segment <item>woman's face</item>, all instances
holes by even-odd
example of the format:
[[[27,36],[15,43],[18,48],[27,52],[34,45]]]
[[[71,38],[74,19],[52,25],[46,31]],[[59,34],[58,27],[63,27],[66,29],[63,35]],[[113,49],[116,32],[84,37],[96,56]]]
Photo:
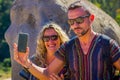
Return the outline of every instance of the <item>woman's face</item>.
[[[47,52],[51,52],[54,53],[60,46],[60,39],[57,33],[54,29],[46,29],[44,33],[44,37],[43,38],[45,46],[47,50]]]

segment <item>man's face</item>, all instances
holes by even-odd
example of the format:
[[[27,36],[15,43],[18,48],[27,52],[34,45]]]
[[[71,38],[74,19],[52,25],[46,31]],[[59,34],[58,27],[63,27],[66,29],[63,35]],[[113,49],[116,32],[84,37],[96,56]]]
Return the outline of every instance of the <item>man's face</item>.
[[[90,26],[90,22],[89,17],[90,15],[85,12],[83,8],[77,8],[73,10],[69,10],[68,13],[68,23],[70,24],[70,28],[74,31],[76,35],[80,37],[84,35],[89,31],[91,27]]]

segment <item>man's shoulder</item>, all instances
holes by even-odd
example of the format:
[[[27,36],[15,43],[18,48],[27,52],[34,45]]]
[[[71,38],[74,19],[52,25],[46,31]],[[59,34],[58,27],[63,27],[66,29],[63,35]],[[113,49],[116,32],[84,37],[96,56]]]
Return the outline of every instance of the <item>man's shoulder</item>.
[[[108,36],[104,34],[99,34],[99,37],[97,41],[104,45],[109,45],[110,44],[110,40],[113,39]]]
[[[109,36],[104,34],[100,34],[100,35],[102,39],[110,40],[111,38]]]

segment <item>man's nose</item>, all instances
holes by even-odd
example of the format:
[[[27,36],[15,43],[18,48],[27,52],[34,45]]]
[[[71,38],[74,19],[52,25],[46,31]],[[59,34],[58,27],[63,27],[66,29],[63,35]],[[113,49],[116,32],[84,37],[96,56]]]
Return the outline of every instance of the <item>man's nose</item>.
[[[78,24],[76,21],[74,21],[73,26],[75,27],[79,26],[79,22]]]

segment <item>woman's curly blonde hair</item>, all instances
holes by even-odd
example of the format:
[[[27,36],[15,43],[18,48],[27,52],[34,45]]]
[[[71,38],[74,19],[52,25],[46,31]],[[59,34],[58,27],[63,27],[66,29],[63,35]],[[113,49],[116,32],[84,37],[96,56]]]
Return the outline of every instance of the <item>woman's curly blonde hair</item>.
[[[69,40],[69,38],[65,32],[64,32],[60,26],[53,22],[48,22],[50,23],[45,24],[39,34],[37,40],[37,55],[44,57],[43,56],[45,57],[45,53],[47,52],[46,47],[45,47],[43,39],[42,39],[44,35],[45,30],[50,29],[54,29],[57,33],[61,41],[60,45],[61,44],[64,43]]]

